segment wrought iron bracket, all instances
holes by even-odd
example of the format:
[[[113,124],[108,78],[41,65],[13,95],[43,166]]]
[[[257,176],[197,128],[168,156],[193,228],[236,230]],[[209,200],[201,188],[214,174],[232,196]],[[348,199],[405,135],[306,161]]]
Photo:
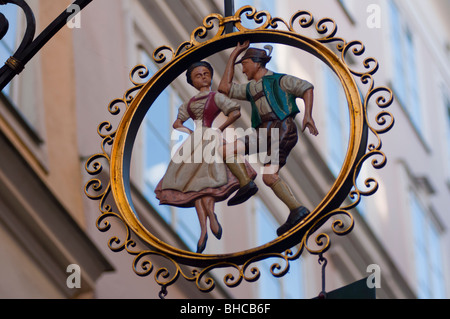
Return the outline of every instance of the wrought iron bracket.
[[[64,11],[35,38],[36,24],[34,13],[25,0],[0,0],[0,5],[13,4],[21,8],[25,15],[26,21],[26,28],[24,36],[16,52],[6,61],[4,66],[0,70],[0,91],[11,82],[14,77],[22,72],[29,61],[66,25],[68,20],[74,17],[74,13],[68,9]],[[4,37],[8,31],[9,27],[8,21],[4,15],[0,13],[0,40]],[[78,6],[82,10],[94,0],[77,0],[73,2],[71,6]]]

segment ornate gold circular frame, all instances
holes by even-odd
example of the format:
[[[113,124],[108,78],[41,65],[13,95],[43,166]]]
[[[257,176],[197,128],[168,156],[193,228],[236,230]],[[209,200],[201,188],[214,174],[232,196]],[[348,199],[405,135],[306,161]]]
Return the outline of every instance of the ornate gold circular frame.
[[[360,41],[347,42],[343,39],[336,37],[337,25],[332,19],[324,18],[315,24],[315,29],[321,37],[313,39],[297,33],[295,22],[302,30],[314,26],[314,17],[307,11],[298,11],[288,22],[279,18],[272,18],[267,11],[258,12],[250,5],[237,10],[235,16],[225,18],[218,14],[208,15],[202,25],[191,34],[191,41],[183,43],[176,51],[166,45],[155,50],[154,59],[156,63],[166,63],[149,81],[142,83],[134,78],[143,79],[148,76],[147,68],[139,64],[129,74],[134,87],[126,92],[123,98],[113,100],[109,106],[110,113],[114,115],[121,113],[120,105],[126,107],[117,130],[113,132],[111,122],[101,122],[97,133],[102,137],[102,152],[91,157],[86,164],[86,171],[93,176],[101,173],[103,166],[99,159],[106,159],[110,166],[110,180],[106,189],[97,177],[86,183],[85,192],[89,198],[100,201],[101,214],[96,225],[102,232],[110,229],[109,217],[120,218],[127,230],[127,238],[123,241],[116,237],[110,238],[109,247],[114,251],[126,250],[134,256],[133,268],[137,275],[146,276],[154,270],[150,257],[156,255],[164,257],[174,265],[175,269],[172,273],[166,268],[160,268],[155,275],[156,282],[164,287],[173,284],[181,274],[185,279],[196,282],[199,289],[206,292],[214,288],[214,281],[211,277],[200,283],[207,273],[216,268],[232,267],[237,271],[238,277],[228,273],[224,279],[226,285],[232,287],[239,285],[242,280],[257,281],[260,273],[258,267],[252,267],[248,276],[248,268],[256,262],[268,258],[281,258],[284,262],[284,267],[277,263],[272,264],[271,271],[274,276],[283,277],[288,271],[290,261],[299,258],[305,247],[311,254],[322,254],[329,249],[331,242],[328,234],[322,233],[315,237],[316,249],[310,248],[307,240],[334,215],[342,215],[348,218],[335,220],[332,224],[333,233],[346,236],[353,228],[354,220],[349,210],[357,206],[363,196],[369,196],[376,192],[378,184],[374,178],[365,179],[366,191],[359,190],[356,181],[361,167],[368,158],[375,156],[382,157],[372,161],[372,167],[381,168],[386,164],[386,157],[381,150],[380,134],[389,131],[394,124],[394,118],[389,112],[382,110],[376,117],[377,129],[371,125],[367,115],[367,107],[376,94],[375,104],[383,110],[393,103],[392,91],[385,87],[375,87],[373,76],[378,71],[378,62],[373,58],[364,59],[362,72],[352,70],[345,61],[349,50],[354,56],[361,56],[366,50]],[[192,63],[206,58],[216,53],[232,47],[246,39],[254,43],[278,43],[294,47],[311,54],[323,61],[339,78],[347,99],[350,118],[350,135],[348,149],[341,171],[328,193],[307,219],[287,233],[260,247],[235,253],[215,255],[198,254],[173,247],[154,236],[139,220],[134,209],[130,188],[130,167],[133,144],[139,128],[147,112],[160,93]],[[151,250],[135,251],[136,242],[132,238],[132,232],[149,246]],[[354,77],[359,77],[362,84],[369,88],[363,102]],[[242,26],[242,18],[244,14],[258,26],[252,30]],[[106,203],[111,191],[118,213],[113,212],[112,206]],[[186,275],[180,265],[204,268],[192,270],[191,275]],[[224,34],[226,23],[233,23],[236,32]],[[369,131],[377,137],[378,145],[368,143]],[[210,36],[209,31],[215,29],[217,33],[205,41],[198,42]],[[173,56],[169,62],[163,51],[169,51]],[[325,44],[335,44],[337,54]],[[293,246],[298,246],[297,252],[292,251]]]

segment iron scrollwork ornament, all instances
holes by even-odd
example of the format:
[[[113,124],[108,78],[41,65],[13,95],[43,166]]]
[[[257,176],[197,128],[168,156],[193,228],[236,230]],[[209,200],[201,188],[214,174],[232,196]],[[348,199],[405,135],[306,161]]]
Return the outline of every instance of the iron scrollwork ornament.
[[[237,287],[242,281],[255,282],[260,278],[260,271],[256,263],[268,259],[276,259],[269,269],[274,277],[283,277],[288,272],[291,262],[299,258],[306,249],[310,254],[321,256],[332,246],[329,234],[319,229],[334,217],[330,228],[336,236],[344,236],[351,232],[354,226],[354,219],[350,211],[360,203],[362,197],[374,194],[379,187],[375,178],[367,178],[364,182],[366,189],[360,189],[357,185],[357,179],[362,166],[369,161],[375,169],[380,169],[386,165],[386,157],[382,150],[381,135],[389,131],[394,125],[394,116],[386,110],[393,102],[393,93],[388,87],[376,87],[374,76],[379,67],[377,60],[371,57],[363,60],[363,71],[351,68],[347,62],[349,56],[358,57],[364,55],[365,47],[360,41],[347,41],[337,36],[338,26],[332,19],[326,18],[316,21],[312,14],[306,11],[297,11],[289,21],[272,16],[266,11],[257,11],[253,6],[244,6],[238,10],[234,16],[224,17],[219,14],[211,14],[204,19],[203,25],[194,30],[189,41],[184,42],[175,50],[168,46],[162,46],[155,51],[153,56],[155,63],[163,66],[149,81],[144,81],[148,74],[147,66],[139,65],[130,72],[130,79],[133,85],[121,98],[113,100],[107,110],[114,116],[122,115],[121,122],[115,130],[107,120],[99,124],[98,133],[101,139],[101,152],[92,156],[86,163],[86,171],[94,177],[85,185],[85,193],[90,199],[99,201],[100,217],[96,220],[99,231],[106,232],[111,228],[111,218],[119,220],[126,230],[125,238],[111,237],[107,246],[115,252],[125,250],[134,257],[133,270],[139,276],[155,275],[155,281],[165,290],[181,277],[195,284],[201,292],[211,292],[217,284],[209,274],[213,269],[231,269],[222,280],[227,287]],[[348,150],[340,173],[328,194],[306,219],[289,231],[266,245],[238,253],[218,255],[204,255],[177,249],[159,240],[142,225],[135,215],[130,195],[129,167],[132,146],[139,126],[148,110],[158,95],[178,76],[185,71],[185,66],[250,39],[254,43],[276,43],[285,44],[307,52],[322,60],[339,78],[347,98],[350,116],[350,137]],[[165,267],[155,269],[154,257],[162,257],[174,266],[172,271]],[[368,116],[368,106],[374,103],[381,111],[376,115],[374,126]],[[301,35],[301,31],[314,28],[320,37],[314,39]],[[147,244],[149,249],[139,250],[133,237],[133,233]],[[356,83],[358,79],[368,90],[362,100]],[[108,181],[99,179],[101,172],[107,166],[109,170]],[[244,18],[257,25],[253,29],[243,26]],[[234,24],[234,32],[225,33],[225,25]],[[368,144],[369,133],[376,137],[376,143]],[[114,212],[108,200],[114,200],[118,211]]]

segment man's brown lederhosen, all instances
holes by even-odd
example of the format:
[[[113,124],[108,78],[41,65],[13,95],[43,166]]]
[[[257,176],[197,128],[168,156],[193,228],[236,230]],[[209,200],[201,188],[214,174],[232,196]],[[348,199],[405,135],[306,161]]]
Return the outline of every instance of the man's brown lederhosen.
[[[273,112],[265,115],[261,116],[262,124],[256,128],[257,134],[257,145],[250,145],[250,138],[247,136],[245,140],[245,150],[247,155],[253,150],[257,150],[257,152],[267,152],[269,160],[273,151],[279,151],[279,159],[278,163],[272,163],[269,161],[262,164],[277,164],[281,168],[286,164],[287,158],[291,151],[298,142],[298,131],[292,115],[281,122]],[[277,129],[279,134],[279,139],[278,150],[272,150],[272,134],[274,129]],[[267,136],[266,140],[261,143],[259,139],[265,137]],[[260,130],[266,130],[267,134],[262,134]],[[265,145],[268,149],[263,149]]]

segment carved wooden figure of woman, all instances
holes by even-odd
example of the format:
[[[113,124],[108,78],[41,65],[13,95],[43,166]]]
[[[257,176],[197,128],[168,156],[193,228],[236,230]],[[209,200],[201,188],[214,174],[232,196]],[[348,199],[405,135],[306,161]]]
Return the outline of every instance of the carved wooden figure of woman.
[[[201,228],[201,232],[197,247],[197,253],[202,253],[205,249],[208,236],[207,231],[207,222],[209,218],[211,231],[217,239],[221,239],[222,233],[222,228],[214,211],[215,203],[226,199],[240,187],[239,181],[227,167],[220,156],[216,158],[211,150],[215,149],[212,144],[217,143],[222,144],[221,132],[234,122],[241,116],[239,104],[233,101],[223,94],[211,91],[213,69],[209,63],[202,61],[191,65],[186,74],[188,83],[195,87],[200,92],[190,100],[182,105],[179,109],[177,118],[173,125],[176,130],[188,133],[189,137],[175,154],[172,159],[164,176],[155,190],[156,196],[162,205],[169,205],[179,207],[195,207]],[[212,129],[213,122],[221,112],[228,117],[218,129]],[[191,130],[183,124],[191,118],[195,122],[195,131]],[[256,173],[247,163],[246,168],[253,179],[256,177]],[[211,141],[211,135],[215,136]]]

